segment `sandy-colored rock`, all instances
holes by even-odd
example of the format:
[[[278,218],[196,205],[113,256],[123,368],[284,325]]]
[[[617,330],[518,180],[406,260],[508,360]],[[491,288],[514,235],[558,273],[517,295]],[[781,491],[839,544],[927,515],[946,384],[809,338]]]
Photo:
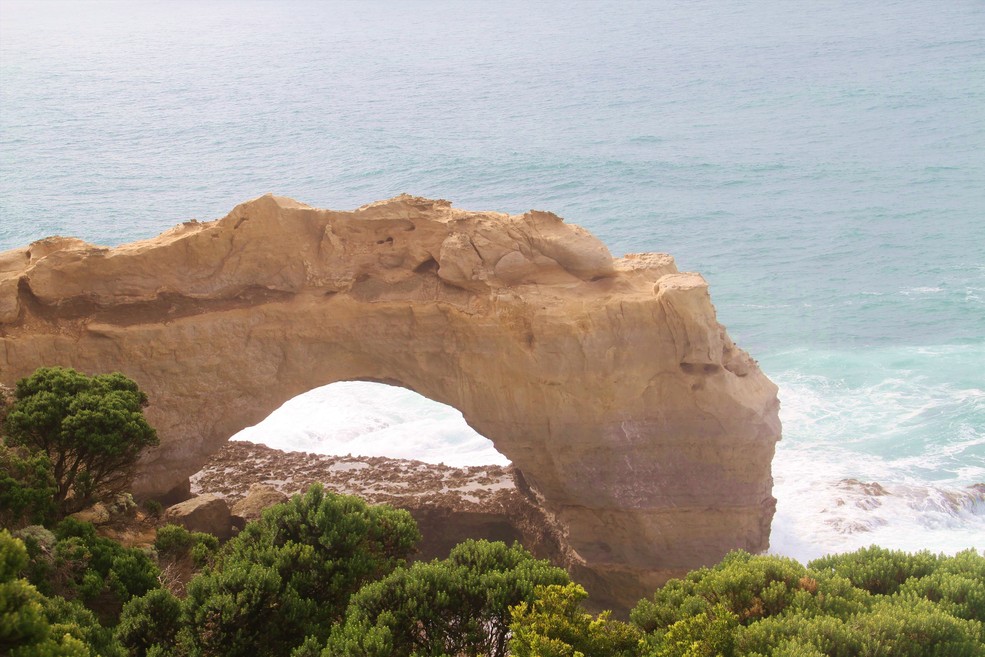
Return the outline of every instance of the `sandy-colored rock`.
[[[418,524],[422,537],[413,559],[425,561],[447,558],[452,547],[468,538],[505,541],[508,545],[517,540],[539,557],[564,562],[564,557],[555,528],[538,506],[516,486],[514,467],[489,465],[461,468],[383,457],[334,456],[282,451],[244,441],[230,441],[212,456],[203,468],[191,477],[193,494],[217,494],[232,504],[234,525],[245,524],[243,507],[253,508],[303,492],[317,482],[333,493],[358,496],[371,504],[386,504],[409,511]],[[265,501],[257,504],[248,498]]]
[[[177,524],[190,531],[210,533],[222,539],[229,538],[231,526],[230,510],[228,504],[224,498],[218,495],[206,494],[197,496],[169,507],[165,510],[164,519],[166,523]]]
[[[703,278],[678,272],[669,255],[642,254],[614,260],[599,240],[545,211],[516,216],[460,211],[446,202],[403,196],[346,212],[322,210],[270,195],[239,205],[226,218],[210,223],[188,222],[156,238],[107,250],[71,240],[45,241],[0,255],[0,382],[10,384],[42,365],[62,364],[90,372],[119,370],[136,380],[152,400],[146,414],[163,441],[142,465],[138,493],[161,495],[180,485],[235,431],[258,422],[287,399],[315,387],[346,379],[396,383],[454,407],[516,465],[531,496],[543,506],[565,541],[566,561],[598,599],[633,602],[666,577],[717,560],[729,549],[765,550],[774,508],[770,462],[780,433],[776,388],[718,324]]]
[[[273,487],[261,484],[252,484],[245,496],[234,504],[231,509],[231,515],[237,520],[245,523],[258,519],[266,508],[287,501],[289,496]]]

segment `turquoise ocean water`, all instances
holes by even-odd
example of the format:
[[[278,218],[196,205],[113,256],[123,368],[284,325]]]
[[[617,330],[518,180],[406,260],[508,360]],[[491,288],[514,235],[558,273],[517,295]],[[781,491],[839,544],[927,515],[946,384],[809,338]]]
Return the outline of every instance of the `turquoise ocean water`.
[[[185,219],[217,219],[241,201],[272,191],[321,207],[346,209],[403,192],[450,199],[459,207],[514,212],[547,208],[601,236],[613,252],[664,251],[674,254],[681,269],[700,271],[708,278],[721,321],[780,386],[784,432],[774,465],[778,511],[772,539],[774,550],[803,558],[874,543],[909,549],[985,549],[985,505],[969,486],[985,481],[985,5],[979,0],[795,1],[775,0],[610,2],[292,1],[72,2],[0,0],[0,251],[55,233],[109,245],[152,236]],[[491,458],[472,435],[420,399],[402,398],[374,417],[374,389],[346,389],[329,398],[370,414],[346,420],[308,399],[318,422],[282,418],[279,427],[299,431],[283,441],[312,451],[353,450],[363,434],[403,455],[472,463]],[[442,438],[438,449],[410,439],[430,428]],[[880,484],[879,496],[852,481]]]

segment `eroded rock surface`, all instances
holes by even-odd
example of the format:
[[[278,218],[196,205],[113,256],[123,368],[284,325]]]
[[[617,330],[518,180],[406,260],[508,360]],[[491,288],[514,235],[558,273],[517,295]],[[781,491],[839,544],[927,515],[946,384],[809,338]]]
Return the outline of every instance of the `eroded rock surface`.
[[[461,410],[467,421],[515,464],[526,492],[541,505],[563,537],[566,564],[599,600],[630,604],[668,577],[716,560],[731,548],[766,549],[774,504],[770,464],[780,432],[776,388],[719,325],[702,276],[678,272],[671,257],[656,253],[613,258],[597,238],[545,211],[515,216],[457,210],[447,202],[402,196],[347,212],[322,210],[270,195],[237,206],[226,218],[210,223],[187,222],[156,238],[111,249],[54,237],[0,255],[0,382],[10,384],[42,365],[62,364],[88,372],[121,371],[136,380],[151,398],[147,416],[163,442],[143,463],[137,493],[161,496],[179,489],[235,431],[258,422],[286,400],[315,387],[346,379],[392,382]]]
[[[539,557],[564,562],[564,556],[555,527],[538,506],[516,486],[514,468],[491,465],[458,468],[415,461],[380,457],[334,456],[282,451],[245,441],[230,441],[210,458],[202,470],[191,477],[192,494],[222,497],[231,504],[233,516],[252,521],[263,509],[318,482],[335,493],[357,496],[372,504],[386,504],[409,511],[418,523],[422,536],[415,559],[426,560],[447,558],[450,549],[467,538],[520,542]]]
[[[164,517],[165,522],[180,525],[189,531],[209,533],[226,540],[230,535],[232,526],[229,506],[226,500],[221,496],[210,494],[203,494],[171,506],[165,510]]]

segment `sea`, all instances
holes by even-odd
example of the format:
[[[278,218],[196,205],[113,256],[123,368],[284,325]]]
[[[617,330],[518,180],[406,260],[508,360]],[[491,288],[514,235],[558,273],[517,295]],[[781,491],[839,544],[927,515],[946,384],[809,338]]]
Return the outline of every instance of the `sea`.
[[[671,252],[682,270],[701,272],[709,282],[720,321],[778,385],[784,430],[773,465],[777,503],[770,550],[802,560],[870,545],[941,553],[985,546],[985,453],[985,4],[980,0],[622,0],[357,0],[128,0],[122,1],[0,0],[0,251],[58,233],[109,246],[156,235],[180,221],[217,219],[243,201],[271,191],[321,208],[348,209],[402,193],[452,200],[457,207],[520,213],[532,208],[550,210],[598,235],[614,253]],[[236,436],[284,449],[404,457],[461,465],[506,462],[487,440],[470,429],[458,413],[405,390],[344,381],[294,399],[263,423]]]

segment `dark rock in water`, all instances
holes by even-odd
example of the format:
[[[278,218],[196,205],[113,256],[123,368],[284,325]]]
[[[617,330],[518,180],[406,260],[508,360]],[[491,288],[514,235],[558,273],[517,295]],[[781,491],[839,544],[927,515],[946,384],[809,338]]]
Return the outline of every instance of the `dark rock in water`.
[[[840,480],[838,487],[871,496],[878,497],[880,496],[891,495],[882,485],[877,482],[863,482],[857,479],[851,478]]]

